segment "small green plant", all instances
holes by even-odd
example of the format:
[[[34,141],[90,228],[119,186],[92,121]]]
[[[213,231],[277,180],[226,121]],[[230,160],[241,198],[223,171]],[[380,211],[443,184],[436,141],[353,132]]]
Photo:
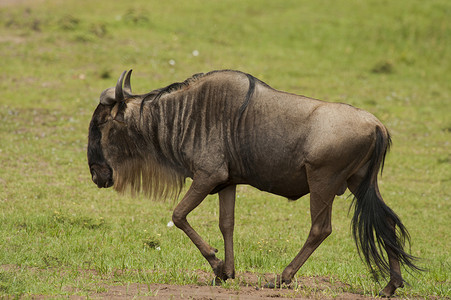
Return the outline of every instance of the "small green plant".
[[[143,242],[145,246],[150,248],[151,249],[161,250],[160,246],[160,242],[158,240],[151,238],[149,238],[143,241]]]
[[[385,60],[384,61],[380,61],[373,66],[371,70],[372,73],[385,74],[390,74],[394,72],[394,65],[391,61]]]

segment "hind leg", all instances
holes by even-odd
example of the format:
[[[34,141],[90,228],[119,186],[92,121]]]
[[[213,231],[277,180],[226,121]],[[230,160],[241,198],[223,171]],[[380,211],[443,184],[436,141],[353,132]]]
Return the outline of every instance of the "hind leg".
[[[390,275],[390,280],[384,289],[379,292],[379,296],[388,297],[392,296],[397,288],[401,288],[405,285],[403,283],[404,281],[401,275],[401,271],[399,259],[391,249],[387,246],[386,251],[389,259]],[[391,220],[387,218],[387,222],[390,223],[391,227],[393,230],[393,235],[397,234],[396,233],[395,223]]]
[[[286,267],[282,273],[281,279],[279,283],[289,284],[296,273],[315,250],[332,232],[331,218],[333,201],[336,194],[339,194],[345,181],[340,178],[339,174],[324,169],[320,170],[310,171],[308,180],[310,192],[310,202],[311,226],[309,234],[305,243],[300,251],[290,264]]]
[[[312,222],[310,231],[307,239],[300,251],[290,264],[286,267],[282,273],[281,283],[289,284],[294,276],[301,267],[314,251],[332,232],[331,221],[332,204],[335,194],[323,195],[319,193],[311,193],[310,199],[311,221]]]

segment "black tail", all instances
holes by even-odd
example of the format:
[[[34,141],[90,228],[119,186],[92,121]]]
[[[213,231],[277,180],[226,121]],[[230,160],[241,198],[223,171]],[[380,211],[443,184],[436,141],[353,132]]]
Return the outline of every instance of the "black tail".
[[[399,260],[403,265],[414,270],[421,270],[413,262],[417,259],[404,251],[404,247],[406,243],[410,244],[410,236],[407,230],[398,217],[383,201],[378,189],[377,180],[379,169],[382,171],[386,155],[391,145],[391,141],[390,136],[383,133],[381,128],[377,127],[375,148],[371,158],[368,170],[364,178],[358,187],[353,201],[351,205],[355,206],[354,215],[352,219],[352,233],[361,256],[367,264],[377,280],[379,272],[384,277],[390,274],[390,268],[388,260],[382,251],[389,249]],[[393,231],[393,224],[397,229]]]

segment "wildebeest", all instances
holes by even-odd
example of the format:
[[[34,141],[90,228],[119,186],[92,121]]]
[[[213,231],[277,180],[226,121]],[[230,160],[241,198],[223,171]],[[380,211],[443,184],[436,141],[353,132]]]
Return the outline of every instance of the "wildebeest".
[[[276,280],[277,285],[289,284],[298,270],[313,252],[331,232],[331,214],[334,197],[343,194],[347,188],[354,194],[352,232],[361,256],[373,272],[389,275],[390,280],[380,294],[390,297],[396,289],[403,286],[400,263],[415,270],[414,258],[404,250],[405,243],[411,241],[408,232],[398,217],[384,202],[379,191],[377,180],[391,142],[390,135],[384,125],[370,113],[346,104],[326,102],[276,90],[249,74],[228,70],[197,74],[184,81],[140,95],[132,94],[130,82],[131,70],[121,75],[115,87],[104,90],[89,126],[88,161],[92,178],[99,188],[114,186],[120,192],[130,190],[135,193],[143,192],[157,198],[180,193],[185,178],[192,178],[191,186],[173,211],[172,220],[190,238],[210,264],[218,280],[226,280],[235,276],[233,245],[234,213],[236,185],[245,184],[294,200],[310,193],[311,230],[302,249]],[[219,226],[224,238],[225,256],[224,262],[215,256],[217,250],[205,242],[187,221],[187,215],[200,204],[207,194],[219,193]]]

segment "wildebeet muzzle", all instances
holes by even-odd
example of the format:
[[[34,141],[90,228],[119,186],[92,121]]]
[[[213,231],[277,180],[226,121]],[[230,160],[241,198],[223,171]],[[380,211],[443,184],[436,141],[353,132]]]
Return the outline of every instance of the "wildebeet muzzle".
[[[105,165],[103,166],[95,164],[90,167],[90,171],[92,176],[92,181],[100,188],[108,188],[112,186],[113,186],[114,182],[112,174],[112,171],[110,167]]]

